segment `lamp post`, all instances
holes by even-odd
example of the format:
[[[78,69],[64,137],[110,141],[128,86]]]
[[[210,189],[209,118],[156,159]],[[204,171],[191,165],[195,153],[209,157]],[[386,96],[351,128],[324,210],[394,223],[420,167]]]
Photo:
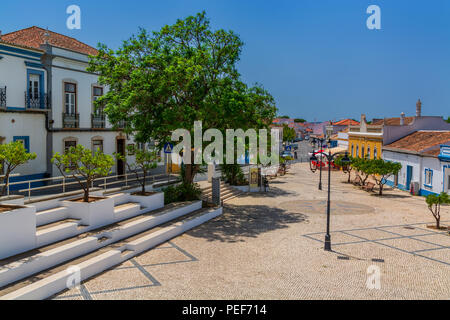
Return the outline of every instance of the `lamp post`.
[[[316,154],[321,154],[321,157],[324,156],[328,159],[328,188],[327,211],[327,222],[325,240],[325,245],[324,247],[325,251],[331,251],[331,237],[330,232],[331,198],[331,163],[335,158],[336,156],[340,155],[345,154],[342,160],[344,171],[346,170],[347,166],[350,162],[350,160],[348,156],[348,152],[340,152],[332,154],[330,150],[328,154],[326,154],[321,149],[319,153],[313,153],[312,157],[310,158],[310,162],[317,161]]]

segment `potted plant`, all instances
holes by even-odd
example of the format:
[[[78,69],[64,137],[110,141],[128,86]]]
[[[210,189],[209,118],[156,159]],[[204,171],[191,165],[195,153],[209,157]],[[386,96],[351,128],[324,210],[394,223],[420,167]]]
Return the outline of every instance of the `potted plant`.
[[[134,173],[137,181],[140,186],[140,190],[130,194],[130,201],[137,202],[147,209],[151,209],[153,210],[158,209],[164,206],[164,193],[146,191],[147,179],[151,170],[156,168],[160,158],[159,153],[157,149],[143,149],[137,148],[134,144],[127,146],[128,154],[133,154],[135,157],[135,162],[131,163],[127,162],[124,156],[120,154],[115,154],[115,157],[125,162],[129,171]]]
[[[114,219],[114,203],[113,199],[102,197],[96,197],[90,196],[90,191],[94,181],[99,178],[109,175],[114,164],[114,160],[112,156],[106,155],[98,149],[95,153],[81,145],[69,149],[66,153],[62,154],[56,153],[52,159],[52,163],[55,164],[63,176],[74,179],[84,191],[83,197],[64,201],[63,205],[69,208],[69,217],[76,219],[80,219],[83,224],[90,226],[98,226],[112,223]]]

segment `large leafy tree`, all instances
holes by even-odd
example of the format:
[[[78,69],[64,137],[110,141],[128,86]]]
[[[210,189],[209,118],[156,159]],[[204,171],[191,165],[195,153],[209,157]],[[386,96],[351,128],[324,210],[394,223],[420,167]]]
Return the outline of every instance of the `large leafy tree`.
[[[55,153],[52,159],[52,163],[58,168],[62,175],[72,178],[79,184],[84,191],[83,202],[89,202],[89,197],[90,189],[95,179],[106,176],[111,173],[111,169],[114,164],[114,160],[112,156],[106,155],[99,150],[93,153],[92,151],[80,145],[75,146],[77,147],[71,147],[65,154]]]
[[[382,159],[375,159],[373,160],[366,160],[367,162],[365,169],[367,173],[371,174],[376,183],[379,187],[379,193],[380,197],[383,193],[384,186],[387,182],[387,178],[394,175],[397,175],[400,170],[401,170],[402,166],[400,163],[386,161]]]
[[[284,124],[283,127],[283,141],[285,142],[292,141],[296,138],[296,134],[295,129],[289,127],[288,125]]]
[[[0,144],[0,169],[4,166],[4,175],[0,176],[3,185],[1,195],[5,195],[7,191],[9,182],[9,178],[11,174],[15,169],[21,165],[26,164],[28,161],[36,159],[37,155],[34,153],[29,153],[25,148],[22,142],[17,141],[15,142],[11,142],[7,144]]]
[[[190,131],[193,139],[194,122],[202,120],[204,128],[216,128],[223,132],[229,128],[241,128],[241,124],[269,124],[275,115],[276,110],[272,97],[260,86],[250,88],[240,81],[240,76],[236,67],[243,45],[239,37],[233,31],[212,30],[207,15],[203,12],[198,14],[165,26],[158,31],[150,33],[141,29],[139,33],[123,43],[120,49],[114,51],[103,45],[99,45],[99,54],[91,59],[89,70],[98,73],[100,82],[109,87],[109,91],[97,103],[105,106],[105,112],[113,124],[126,120],[125,132],[135,135],[137,141],[146,142],[153,139],[163,143],[169,141],[173,131],[180,128]],[[199,169],[198,165],[185,164],[186,183],[191,183]]]

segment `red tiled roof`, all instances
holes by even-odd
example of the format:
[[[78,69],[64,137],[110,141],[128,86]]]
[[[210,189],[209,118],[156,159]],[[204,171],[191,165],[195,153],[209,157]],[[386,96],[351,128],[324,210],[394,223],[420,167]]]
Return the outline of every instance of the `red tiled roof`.
[[[28,28],[9,33],[2,36],[2,40],[12,43],[33,48],[38,49],[45,43],[46,39],[45,34],[47,30],[34,26],[29,28]],[[54,32],[48,30],[49,36],[47,40],[50,45],[70,50],[84,54],[91,55],[96,55],[98,51],[94,48],[73,38]]]
[[[399,126],[401,118],[399,117],[397,118],[392,118],[378,119],[374,119],[372,123],[372,125],[380,125],[395,126]],[[416,117],[405,117],[404,122],[405,125],[408,125],[412,123],[415,118]]]
[[[345,120],[341,120],[337,122],[333,123],[333,125],[342,126],[346,126],[350,125],[355,126],[360,124],[359,122],[352,119],[343,119]]]
[[[418,131],[388,145],[384,148],[391,149],[397,149],[409,151],[431,155],[438,155],[439,153],[440,145],[445,144],[450,142],[450,131]]]

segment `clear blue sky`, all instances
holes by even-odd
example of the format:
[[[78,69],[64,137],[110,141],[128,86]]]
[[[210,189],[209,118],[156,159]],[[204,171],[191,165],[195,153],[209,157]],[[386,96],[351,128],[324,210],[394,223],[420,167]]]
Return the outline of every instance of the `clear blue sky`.
[[[289,1],[223,0],[174,0],[156,1],[130,0],[124,1],[88,0],[3,0],[0,9],[0,29],[4,33],[35,25],[68,35],[94,46],[100,41],[116,48],[141,26],[149,30],[156,30],[165,24],[174,23],[176,19],[206,10],[214,28],[231,29],[240,35],[245,44],[239,67],[244,80],[249,83],[259,82],[272,93],[282,114],[314,120],[331,120],[349,117],[359,119],[361,113],[366,113],[368,117],[399,116],[402,111],[411,116],[415,113],[415,104],[418,98],[422,98],[424,115],[450,115],[450,1],[446,0],[293,0]],[[66,29],[66,7],[72,4],[80,5],[82,12],[82,30],[71,30]],[[366,28],[366,9],[372,3],[381,7],[382,30],[371,31]]]

